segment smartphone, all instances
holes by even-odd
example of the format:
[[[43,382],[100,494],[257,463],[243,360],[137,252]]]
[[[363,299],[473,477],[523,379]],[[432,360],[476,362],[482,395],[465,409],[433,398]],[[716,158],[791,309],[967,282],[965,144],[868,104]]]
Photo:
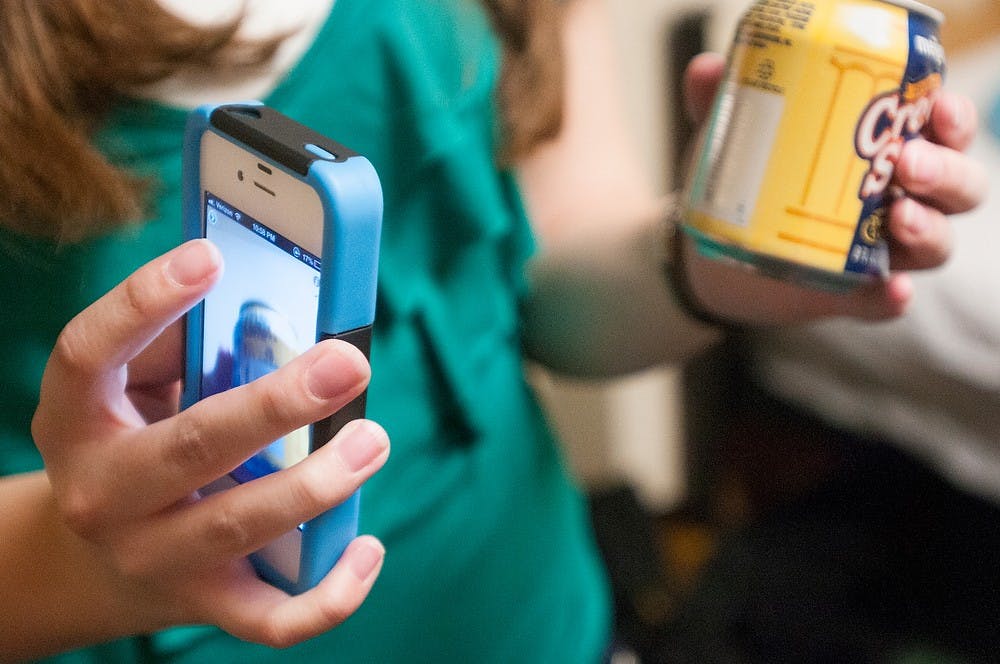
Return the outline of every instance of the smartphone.
[[[369,356],[375,305],[378,253],[382,216],[382,192],[377,174],[368,159],[258,102],[199,107],[189,116],[184,145],[184,225],[186,238],[208,238],[223,254],[225,268],[221,280],[186,318],[186,364],[182,403],[184,407],[222,391],[243,385],[283,366],[323,338],[344,338]],[[289,532],[249,557],[263,579],[294,594],[311,588],[325,576],[356,534],[360,495],[358,491],[344,503]],[[365,394],[332,416],[276,440],[203,492],[215,492],[288,468],[326,442],[348,421],[365,416]]]

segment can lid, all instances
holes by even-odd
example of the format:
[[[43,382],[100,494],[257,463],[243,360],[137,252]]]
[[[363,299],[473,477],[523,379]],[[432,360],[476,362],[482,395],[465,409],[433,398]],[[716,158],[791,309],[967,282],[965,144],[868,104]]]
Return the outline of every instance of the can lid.
[[[944,13],[939,10],[922,3],[915,0],[882,0],[888,3],[896,5],[924,15],[928,17],[940,25],[944,22],[945,18]]]

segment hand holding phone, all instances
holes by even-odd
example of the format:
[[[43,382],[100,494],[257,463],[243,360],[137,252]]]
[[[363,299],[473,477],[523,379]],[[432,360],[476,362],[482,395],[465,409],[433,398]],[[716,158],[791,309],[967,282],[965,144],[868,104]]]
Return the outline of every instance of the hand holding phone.
[[[188,314],[184,405],[251,382],[287,364],[318,341],[330,338],[345,339],[369,355],[374,312],[382,201],[379,179],[366,158],[257,102],[198,108],[189,119],[185,150],[185,235],[208,238],[221,250],[227,270],[214,289]],[[344,503],[289,532],[249,557],[262,577],[290,592],[299,593],[318,584],[357,533],[359,494]],[[221,491],[293,466],[333,437],[347,421],[365,416],[365,398],[363,394],[334,415],[275,440],[205,491]]]
[[[344,342],[329,341],[315,346],[280,369],[247,386],[202,401],[178,413],[175,388],[182,357],[182,335],[177,320],[216,284],[224,270],[218,249],[204,240],[189,242],[145,265],[73,319],[63,330],[46,367],[31,433],[45,461],[45,471],[8,479],[9,526],[24,525],[29,558],[12,568],[20,571],[8,580],[8,594],[19,607],[5,628],[16,634],[25,657],[157,630],[175,624],[213,624],[241,639],[276,647],[288,646],[334,627],[358,608],[377,577],[383,549],[373,537],[354,538],[333,570],[310,594],[291,597],[258,577],[245,555],[339,503],[382,466],[388,455],[388,437],[375,423],[365,420],[344,428],[331,443],[293,468],[232,490],[192,500],[197,490],[284,433],[331,414],[358,395],[367,383],[370,368],[361,353]]]

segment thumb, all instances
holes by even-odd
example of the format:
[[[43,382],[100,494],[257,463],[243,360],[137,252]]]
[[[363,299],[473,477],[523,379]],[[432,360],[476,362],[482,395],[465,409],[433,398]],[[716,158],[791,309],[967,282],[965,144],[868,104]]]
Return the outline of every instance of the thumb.
[[[724,73],[726,61],[724,57],[717,53],[702,53],[691,60],[686,67],[684,79],[684,94],[685,108],[689,118],[697,124],[703,122],[708,114]]]

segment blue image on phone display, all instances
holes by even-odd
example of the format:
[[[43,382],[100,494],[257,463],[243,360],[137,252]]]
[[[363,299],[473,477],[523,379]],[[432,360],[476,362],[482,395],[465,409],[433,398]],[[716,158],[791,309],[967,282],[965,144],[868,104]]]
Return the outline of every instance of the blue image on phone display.
[[[263,223],[208,192],[204,194],[205,234],[219,249],[225,258],[226,268],[219,283],[204,299],[204,346],[201,393],[207,396],[249,383],[283,366],[310,347],[315,341],[321,262],[320,258],[299,247]],[[294,431],[275,441],[233,472],[237,479],[245,481],[288,467],[305,458],[310,448],[309,426]],[[259,274],[269,274],[268,280],[260,279]]]

